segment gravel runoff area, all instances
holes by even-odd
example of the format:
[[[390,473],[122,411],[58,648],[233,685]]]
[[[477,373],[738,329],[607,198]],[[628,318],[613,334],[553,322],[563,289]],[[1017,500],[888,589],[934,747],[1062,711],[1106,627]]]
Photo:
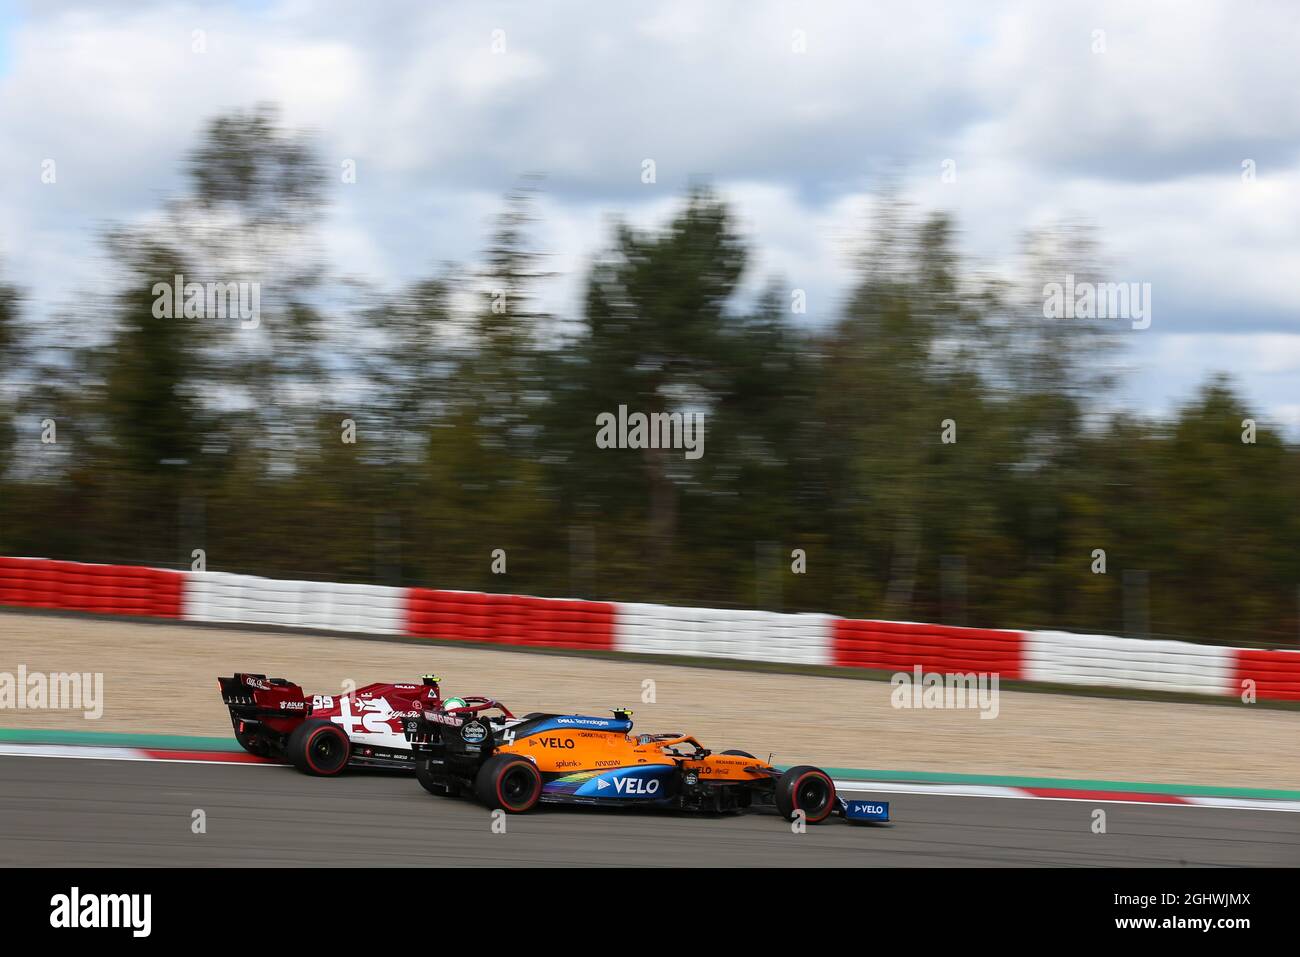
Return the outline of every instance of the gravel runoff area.
[[[638,730],[690,732],[712,749],[740,748],[783,764],[810,763],[831,767],[1021,775],[1300,790],[1300,711],[1001,690],[996,718],[982,718],[979,710],[903,709],[891,704],[891,686],[886,681],[755,672],[469,647],[56,616],[0,611],[0,673],[90,672],[104,674],[103,715],[90,721],[79,711],[0,709],[0,727],[224,736],[230,733],[229,717],[219,698],[216,678],[241,669],[294,680],[308,692],[337,692],[345,681],[414,680],[427,671],[442,674],[444,693],[493,695],[516,710],[603,714],[615,706],[632,707]]]

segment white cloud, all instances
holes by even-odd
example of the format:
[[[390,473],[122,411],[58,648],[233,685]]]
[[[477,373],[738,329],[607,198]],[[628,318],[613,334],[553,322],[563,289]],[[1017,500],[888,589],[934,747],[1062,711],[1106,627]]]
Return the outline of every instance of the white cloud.
[[[547,174],[538,242],[562,274],[544,293],[551,308],[572,310],[588,260],[606,243],[612,213],[646,226],[662,219],[688,183],[708,179],[733,200],[755,247],[751,284],[771,274],[809,291],[811,322],[848,291],[847,249],[861,236],[872,190],[889,178],[922,207],[952,210],[966,252],[981,263],[1005,268],[1026,228],[1068,216],[1093,221],[1118,278],[1153,282],[1156,312],[1150,336],[1135,341],[1136,357],[1158,380],[1139,389],[1149,402],[1169,404],[1189,389],[1190,373],[1220,363],[1273,409],[1295,398],[1285,374],[1270,372],[1300,324],[1291,275],[1300,256],[1300,72],[1294,52],[1300,8],[1284,3],[1200,3],[920,4],[659,3],[643,8],[581,4],[368,5],[294,0],[263,7],[69,3],[32,10],[5,41],[9,56],[0,66],[0,247],[7,271],[46,309],[105,277],[94,237],[105,222],[137,220],[180,186],[180,164],[206,119],[221,111],[276,100],[290,124],[316,129],[327,167],[355,159],[359,181],[339,189],[322,241],[341,270],[395,284],[481,250],[498,198],[527,171]],[[58,185],[39,184],[43,158],[58,160]],[[658,184],[639,181],[644,158],[657,161]],[[939,181],[944,159],[956,162],[957,182]],[[1257,181],[1242,183],[1242,160],[1257,163]],[[507,53],[492,53],[493,30],[504,30]],[[1106,53],[1091,52],[1096,29],[1105,30]],[[195,29],[205,30],[206,53],[191,49]],[[796,29],[807,41],[807,53],[792,49]]]

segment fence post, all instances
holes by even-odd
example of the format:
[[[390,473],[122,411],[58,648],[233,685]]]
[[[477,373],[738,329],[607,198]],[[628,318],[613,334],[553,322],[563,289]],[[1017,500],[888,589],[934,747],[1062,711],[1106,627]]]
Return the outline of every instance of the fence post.
[[[755,586],[755,608],[766,610],[780,611],[782,607],[783,590],[778,544],[771,541],[755,542],[754,574]]]
[[[591,599],[595,593],[594,571],[595,567],[595,528],[590,525],[571,525],[569,531],[570,559],[570,591],[573,597]]]
[[[393,586],[400,586],[402,574],[401,541],[401,517],[395,512],[381,512],[375,516],[374,528],[375,532],[374,545],[375,579],[377,583]]]
[[[1149,576],[1146,570],[1124,570],[1123,577],[1124,630],[1129,637],[1150,638],[1149,590]]]
[[[944,624],[966,626],[966,599],[967,595],[966,572],[964,556],[951,555],[940,557],[940,613]]]

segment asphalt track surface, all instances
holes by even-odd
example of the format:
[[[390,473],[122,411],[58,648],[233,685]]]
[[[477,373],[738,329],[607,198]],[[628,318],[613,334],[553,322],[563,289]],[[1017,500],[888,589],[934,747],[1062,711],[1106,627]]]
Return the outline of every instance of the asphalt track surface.
[[[467,800],[430,797],[409,775],[357,772],[332,780],[309,778],[286,767],[139,762],[31,757],[0,757],[0,865],[9,866],[368,866],[577,865],[600,866],[1210,866],[1300,866],[1300,814],[1216,808],[928,795],[892,795],[893,825],[854,827],[836,819],[797,835],[771,812],[717,817],[643,811],[552,808],[506,819],[507,833],[493,834],[487,809]],[[1106,809],[1108,834],[1094,834],[1090,828],[1095,807]],[[206,834],[193,834],[191,827],[195,809],[206,812]]]

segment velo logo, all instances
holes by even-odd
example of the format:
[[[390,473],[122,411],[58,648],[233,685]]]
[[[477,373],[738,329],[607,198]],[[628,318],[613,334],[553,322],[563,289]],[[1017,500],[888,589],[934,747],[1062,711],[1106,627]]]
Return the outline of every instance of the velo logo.
[[[603,779],[598,782],[598,789],[603,790],[613,785],[616,794],[623,796],[654,796],[659,791],[660,781],[656,779],[644,779],[636,777],[614,777],[612,781]]]

